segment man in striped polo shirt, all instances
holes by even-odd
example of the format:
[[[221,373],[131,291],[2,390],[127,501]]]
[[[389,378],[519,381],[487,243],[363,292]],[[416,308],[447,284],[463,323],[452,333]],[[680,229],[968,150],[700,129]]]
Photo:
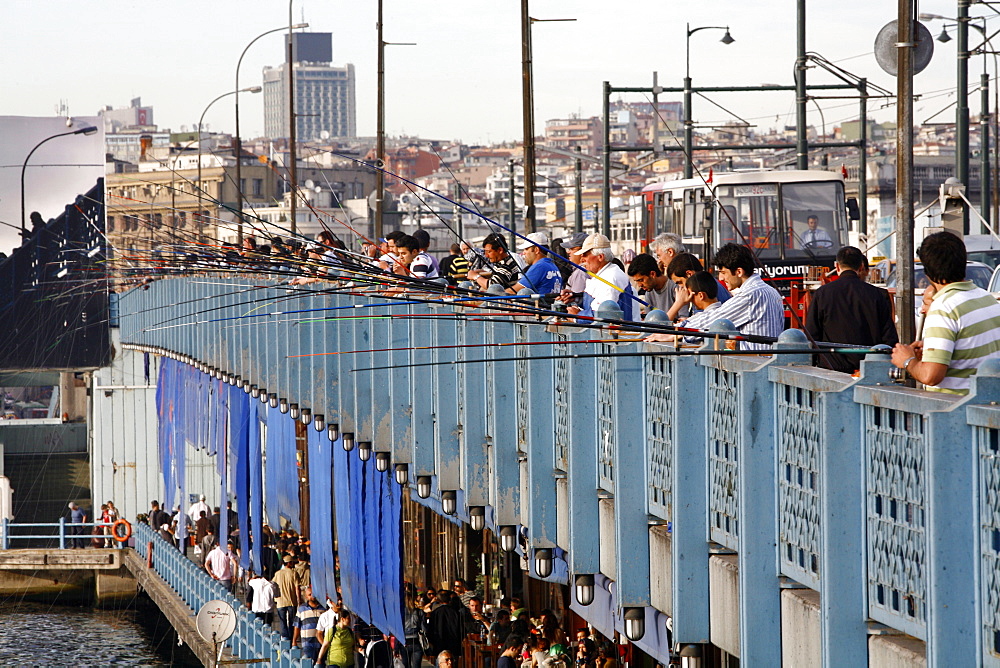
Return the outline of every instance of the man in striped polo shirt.
[[[892,362],[930,390],[955,394],[968,394],[970,385],[969,379],[986,359],[1000,356],[1000,305],[992,295],[965,278],[967,255],[963,240],[949,232],[940,232],[927,236],[917,251],[934,294],[924,323],[923,340],[910,345],[898,344],[893,349]]]

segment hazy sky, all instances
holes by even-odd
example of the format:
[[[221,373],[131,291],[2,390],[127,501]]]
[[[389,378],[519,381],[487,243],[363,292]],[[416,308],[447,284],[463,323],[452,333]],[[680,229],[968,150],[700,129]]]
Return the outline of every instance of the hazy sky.
[[[163,3],[133,0],[71,1],[5,0],[0,35],[0,89],[4,92],[0,115],[51,116],[62,99],[73,115],[91,116],[105,105],[124,107],[133,96],[154,107],[155,121],[163,128],[193,127],[206,104],[217,95],[235,89],[235,67],[241,51],[257,34],[288,23],[288,3],[271,0],[173,0]],[[620,86],[648,86],[656,69],[664,86],[681,86],[684,70],[685,25],[729,25],[736,43],[721,45],[722,31],[702,31],[693,36],[691,72],[695,85],[791,84],[795,52],[795,0],[704,0],[700,3],[656,0],[613,3],[596,0],[532,0],[531,13],[534,18],[577,18],[573,23],[535,23],[534,30],[536,124],[540,131],[546,119],[577,113],[591,116],[600,112],[602,80]],[[521,133],[519,2],[512,0],[384,0],[385,39],[390,42],[417,42],[417,46],[388,47],[386,62],[387,132],[477,142],[516,139]],[[351,61],[357,69],[358,133],[372,135],[375,129],[376,0],[293,0],[294,22],[308,21],[311,30],[333,32],[335,65]],[[880,70],[871,54],[877,30],[894,17],[895,3],[866,0],[809,2],[808,49],[894,91],[895,81]],[[921,122],[954,101],[955,43],[938,44],[931,67],[917,77],[916,90],[926,96],[917,103],[916,122]],[[794,99],[791,93],[713,95],[715,102],[764,129],[794,123]],[[284,60],[283,39],[280,33],[261,38],[244,57],[240,86],[260,84],[262,67]],[[264,131],[260,96],[241,96],[241,123],[245,136],[256,136]],[[821,101],[828,128],[857,115],[855,102]],[[233,130],[232,101],[223,99],[205,117],[211,129]],[[694,101],[695,118],[702,124],[734,117],[703,100]],[[953,14],[955,1],[924,0],[920,11]],[[895,116],[873,100],[870,107],[880,120]],[[983,62],[977,56],[969,67],[976,82]],[[832,82],[830,76],[810,71],[811,82]],[[821,126],[821,117],[810,104],[810,123]],[[952,109],[936,117],[938,121],[953,119]],[[943,25],[936,21],[928,26],[936,36]],[[978,113],[978,96],[973,96],[972,111]]]

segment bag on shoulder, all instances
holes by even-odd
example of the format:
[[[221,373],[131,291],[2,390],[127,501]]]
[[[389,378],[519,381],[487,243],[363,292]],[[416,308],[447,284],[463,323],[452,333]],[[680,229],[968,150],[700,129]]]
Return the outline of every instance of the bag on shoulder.
[[[433,649],[432,644],[425,630],[422,628],[418,630],[417,635],[418,641],[425,655],[431,653]]]

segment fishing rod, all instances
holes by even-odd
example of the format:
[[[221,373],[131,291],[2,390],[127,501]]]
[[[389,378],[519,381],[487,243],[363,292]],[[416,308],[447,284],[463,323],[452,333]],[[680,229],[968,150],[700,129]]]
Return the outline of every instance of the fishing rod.
[[[286,358],[300,358],[317,356],[342,355],[421,350],[437,350],[494,347],[562,345],[567,343],[582,344],[619,343],[620,339],[593,339],[591,340],[544,341],[520,342],[495,342],[476,344],[462,344],[431,346],[420,346],[359,350],[302,354],[294,355],[287,355]],[[639,338],[634,340],[638,342]]]
[[[628,296],[633,300],[644,306],[649,306],[647,302],[636,296],[625,291],[602,277],[567,258],[530,240],[527,236],[521,234],[454,200],[392,172],[386,169],[338,152],[330,150],[330,153],[370,167],[399,180],[404,183],[431,194],[457,207],[486,221],[488,225],[494,225],[510,233],[524,241],[543,250],[561,259],[592,277],[606,284],[619,292]]]
[[[799,349],[776,349],[763,353],[728,350],[677,350],[657,352],[591,353],[570,353],[563,355],[527,356],[496,358],[484,358],[469,360],[454,360],[393,365],[353,369],[349,372],[367,372],[435,366],[503,362],[592,359],[606,359],[610,357],[659,357],[670,356],[674,357],[695,356],[725,356],[736,355],[766,357],[773,355],[799,355],[829,353],[855,354],[859,355],[874,354],[887,355],[891,354],[891,349],[881,348],[860,348],[826,349],[801,348]]]

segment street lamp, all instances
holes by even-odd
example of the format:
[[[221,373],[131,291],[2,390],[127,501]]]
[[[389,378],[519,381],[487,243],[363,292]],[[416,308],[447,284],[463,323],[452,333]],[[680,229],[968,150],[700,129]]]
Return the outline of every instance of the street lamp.
[[[989,106],[989,80],[986,57],[987,53],[993,53],[995,70],[997,66],[996,54],[986,27],[986,17],[976,17],[982,19],[982,25],[974,24],[968,16],[968,6],[960,5],[960,17],[955,18],[929,13],[919,13],[918,18],[922,21],[942,20],[955,22],[958,36],[958,73],[956,91],[957,120],[956,127],[956,177],[968,186],[969,159],[968,62],[970,55],[977,52],[983,55],[983,71],[981,75],[980,154],[981,159],[980,174],[980,195],[981,217],[986,221],[990,221],[990,194],[989,125],[990,121]],[[968,31],[969,26],[980,32],[983,38],[982,48],[969,50]],[[952,40],[945,25],[936,40],[945,44]],[[967,212],[964,223],[966,233],[970,233]],[[988,44],[991,51],[985,50]]]
[[[692,28],[687,23],[686,32],[686,65],[684,83],[684,149],[685,157],[684,178],[693,178],[693,125],[691,109],[692,101],[692,89],[690,73],[690,37],[697,32],[708,29],[720,29],[726,31],[720,41],[727,46],[735,41],[731,35],[728,26],[705,26]]]
[[[252,39],[244,49],[239,58],[236,69],[234,90],[236,97],[234,102],[235,110],[235,125],[234,154],[236,158],[236,172],[235,176],[237,195],[238,223],[237,227],[238,245],[242,246],[243,228],[243,194],[241,184],[241,158],[242,150],[240,132],[239,98],[238,92],[261,92],[258,86],[256,91],[245,89],[240,90],[239,73],[242,61],[249,48],[258,40],[267,35],[288,29],[290,34],[293,29],[309,27],[308,23],[292,25],[290,20],[289,25],[269,30]],[[199,141],[199,170],[200,168],[200,145]],[[199,140],[201,124],[199,121]],[[199,188],[200,186],[200,172],[199,174]],[[291,6],[289,12],[291,18]]]
[[[76,130],[55,134],[44,139],[34,146],[25,159],[22,166],[20,183],[21,189],[21,235],[23,239],[27,239],[27,234],[25,220],[25,172],[29,161],[34,152],[41,146],[51,140],[60,137],[74,135],[94,135],[99,129],[95,126],[88,126]]]
[[[203,120],[207,112],[212,105],[219,100],[230,95],[237,95],[241,92],[260,93],[262,89],[260,86],[252,86],[239,90],[235,90],[224,93],[213,99],[204,109],[199,119],[197,127],[198,156],[197,175],[197,191],[196,196],[199,202],[201,201],[205,192],[202,186],[202,134]],[[237,177],[237,189],[239,182]],[[237,124],[237,134],[239,133]],[[222,193],[217,193],[220,197]]]

